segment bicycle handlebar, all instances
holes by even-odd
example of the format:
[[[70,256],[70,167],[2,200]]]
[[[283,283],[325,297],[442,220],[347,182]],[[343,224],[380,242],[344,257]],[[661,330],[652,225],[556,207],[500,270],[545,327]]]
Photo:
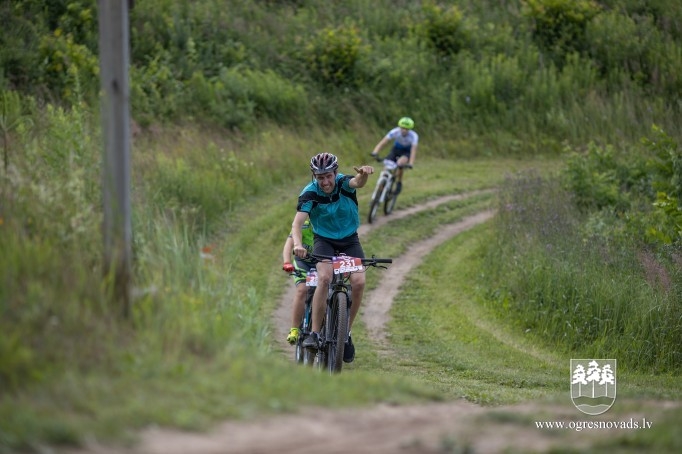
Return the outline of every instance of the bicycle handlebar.
[[[387,157],[382,158],[377,155],[370,153],[370,157],[371,156],[378,162],[383,162]],[[397,165],[398,168],[407,168],[412,169],[413,167],[412,165],[408,163],[409,164]]]
[[[362,258],[361,261],[364,266],[376,266],[379,264],[388,264],[392,263],[392,258],[377,258],[373,256],[370,258]],[[341,256],[332,256],[317,254],[311,254],[308,256],[317,262],[320,262],[326,260],[331,260],[336,257],[343,257]]]

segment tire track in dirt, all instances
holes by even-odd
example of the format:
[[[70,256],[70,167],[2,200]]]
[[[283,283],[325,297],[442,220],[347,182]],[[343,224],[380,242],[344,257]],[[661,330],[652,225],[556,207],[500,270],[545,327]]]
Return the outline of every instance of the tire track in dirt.
[[[382,279],[382,287],[391,285],[395,288],[389,300],[376,289],[364,297],[364,303],[360,315],[365,323],[371,325],[374,331],[369,332],[372,340],[383,345],[385,336],[383,329],[390,306],[398,290],[396,283],[402,282],[408,272],[419,264],[423,256],[439,244],[451,237],[488,219],[492,216],[492,212],[484,211],[459,222],[444,226],[436,236],[426,239],[415,245],[401,257],[394,259],[394,263]],[[407,217],[452,201],[460,201],[479,195],[494,192],[490,189],[442,196],[405,209],[394,211],[390,216],[380,216],[371,224],[362,224],[358,230],[358,234],[362,237],[366,235],[372,230],[393,221]],[[281,350],[287,355],[293,357],[292,348],[285,340],[291,324],[291,308],[295,288],[291,282],[291,278],[287,278],[284,291],[277,307],[273,312],[273,331],[276,342],[276,348]],[[379,306],[376,310],[372,309],[375,305]],[[478,216],[484,217],[479,220]]]
[[[362,310],[361,315],[367,329],[370,340],[376,343],[384,350],[388,348],[385,326],[389,318],[389,314],[393,301],[401,289],[400,285],[412,270],[420,264],[424,258],[439,245],[447,240],[492,218],[496,210],[486,210],[465,218],[458,222],[442,226],[436,235],[427,238],[411,246],[407,252],[394,261],[390,268],[390,272],[383,276],[380,285],[366,295],[365,299],[368,303]]]

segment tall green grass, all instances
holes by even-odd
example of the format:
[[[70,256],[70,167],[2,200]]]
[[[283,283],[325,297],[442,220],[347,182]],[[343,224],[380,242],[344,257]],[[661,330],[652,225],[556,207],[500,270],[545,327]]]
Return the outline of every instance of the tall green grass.
[[[496,225],[496,242],[491,248],[485,280],[490,282],[489,298],[496,311],[501,315],[513,319],[518,328],[534,335],[545,343],[563,351],[595,357],[615,357],[626,367],[634,369],[667,372],[679,370],[682,355],[678,340],[682,330],[682,308],[680,304],[682,276],[674,262],[677,253],[654,255],[629,236],[627,241],[611,236],[590,235],[581,227],[584,220],[571,198],[558,184],[533,175],[521,175],[515,179],[509,179],[500,189],[500,212]]]

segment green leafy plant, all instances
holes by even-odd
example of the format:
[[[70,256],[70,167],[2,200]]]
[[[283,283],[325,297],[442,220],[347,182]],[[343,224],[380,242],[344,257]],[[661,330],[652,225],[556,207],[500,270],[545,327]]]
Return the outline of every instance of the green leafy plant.
[[[464,24],[464,16],[457,6],[451,6],[446,9],[435,3],[429,2],[422,7],[423,21],[416,26],[416,33],[429,47],[433,49],[442,57],[447,57],[455,55],[470,45],[470,38],[469,33]]]
[[[358,27],[351,23],[340,26],[324,28],[313,37],[305,48],[304,57],[313,78],[325,84],[337,87],[344,86],[357,86],[360,82],[356,76],[356,66],[363,53],[362,41]]]
[[[571,152],[568,158],[564,175],[566,183],[570,191],[575,195],[577,205],[584,210],[598,209],[615,206],[620,200],[620,183],[617,173],[617,165],[613,147],[600,147],[592,142],[584,154]]]
[[[553,55],[558,63],[562,62],[565,57],[575,52],[581,53],[585,52],[585,31],[589,22],[602,10],[599,4],[591,0],[524,0],[523,5],[523,13],[531,22],[533,38],[540,47]]]
[[[656,238],[665,243],[682,242],[682,181],[682,152],[677,143],[659,127],[654,125],[652,129],[653,138],[643,138],[643,143],[649,150],[652,156],[648,163],[648,167],[653,175],[652,187],[657,191],[654,204],[662,219],[658,224],[650,227],[648,233],[651,237]]]

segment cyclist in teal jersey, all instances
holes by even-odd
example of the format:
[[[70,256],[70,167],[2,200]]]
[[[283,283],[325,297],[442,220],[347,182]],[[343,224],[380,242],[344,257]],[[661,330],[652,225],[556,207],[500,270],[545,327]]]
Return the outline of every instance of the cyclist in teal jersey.
[[[357,175],[352,176],[339,173],[337,157],[329,153],[319,153],[311,159],[310,164],[313,180],[303,189],[298,198],[297,211],[292,226],[294,253],[299,259],[308,255],[302,241],[302,227],[308,216],[313,226],[314,238],[313,253],[330,256],[344,253],[353,257],[364,258],[364,254],[357,232],[360,223],[356,190],[365,186],[369,177],[375,171],[372,166],[353,167]],[[307,348],[317,348],[319,344],[319,332],[324,319],[328,287],[332,277],[332,264],[320,262],[316,264],[318,275],[318,285],[313,297],[312,320],[312,334],[305,339],[302,345]],[[350,276],[352,289],[352,303],[349,322],[349,331],[360,308],[365,285],[365,273],[354,273]],[[350,336],[344,350],[344,362],[353,362],[355,355],[355,349]]]
[[[292,233],[289,233],[284,245],[282,253],[283,264],[282,269],[288,273],[294,273],[297,269],[300,273],[292,275],[294,282],[296,291],[294,296],[292,312],[292,327],[287,337],[287,342],[293,345],[298,340],[299,332],[299,323],[302,319],[305,308],[305,301],[307,294],[306,279],[307,273],[316,265],[312,262],[293,256],[293,251],[294,243]],[[302,227],[302,246],[311,253],[313,249],[313,233],[311,224],[309,219],[306,219]],[[292,257],[294,264],[291,263]]]
[[[384,161],[384,166],[391,170],[396,169],[396,194],[400,193],[402,189],[402,184],[403,170],[400,166],[409,165],[411,168],[414,164],[416,157],[419,138],[418,134],[413,130],[414,126],[414,121],[409,117],[403,117],[398,122],[398,126],[389,131],[374,148],[371,154],[376,157],[381,149],[391,141],[395,141],[393,147]]]

